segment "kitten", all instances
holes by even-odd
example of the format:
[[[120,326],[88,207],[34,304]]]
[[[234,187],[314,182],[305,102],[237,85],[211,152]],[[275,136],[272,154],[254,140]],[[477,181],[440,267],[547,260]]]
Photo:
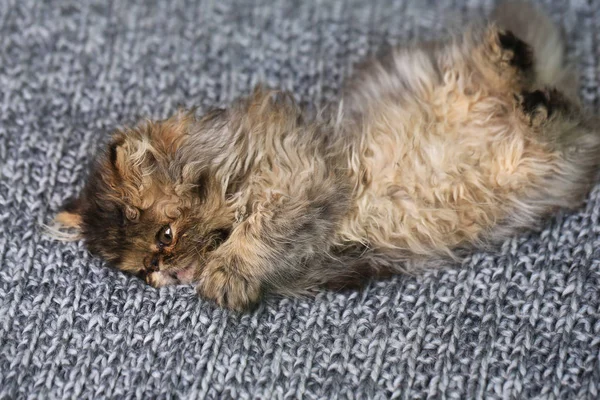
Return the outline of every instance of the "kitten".
[[[330,121],[306,117],[288,93],[259,89],[225,109],[216,109],[201,117],[183,110],[166,120],[146,123],[115,133],[110,144],[98,155],[82,194],[56,217],[62,225],[79,229],[90,250],[125,272],[138,275],[154,286],[196,282],[199,295],[233,309],[243,309],[253,304],[267,291],[291,295],[305,293],[322,286],[338,288],[360,285],[370,278],[432,267],[437,261],[461,258],[464,252],[496,243],[518,231],[535,227],[543,217],[559,208],[578,208],[593,182],[599,164],[600,137],[596,120],[582,109],[577,100],[574,79],[564,62],[564,47],[557,29],[544,14],[525,4],[504,3],[486,26],[472,29],[447,41],[398,47],[381,58],[369,61],[349,82],[336,116]]]

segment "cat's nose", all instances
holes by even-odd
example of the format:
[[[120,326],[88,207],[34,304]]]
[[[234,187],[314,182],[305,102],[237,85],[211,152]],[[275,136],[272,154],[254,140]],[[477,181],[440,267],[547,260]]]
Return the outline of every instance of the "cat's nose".
[[[158,255],[152,255],[148,263],[147,261],[145,266],[146,270],[151,272],[155,272],[159,271],[160,265],[160,260]]]

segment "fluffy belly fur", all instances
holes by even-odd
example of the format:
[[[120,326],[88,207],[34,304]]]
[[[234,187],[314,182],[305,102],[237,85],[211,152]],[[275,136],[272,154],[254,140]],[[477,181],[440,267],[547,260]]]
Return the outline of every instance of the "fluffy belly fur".
[[[506,86],[494,87],[481,69],[492,69],[493,65],[479,64],[467,53],[446,47],[427,53],[419,49],[396,50],[391,69],[370,72],[389,76],[369,79],[353,89],[352,105],[360,109],[351,114],[361,128],[351,154],[350,171],[356,184],[352,212],[338,232],[341,241],[360,241],[372,248],[395,249],[421,255],[449,253],[457,246],[473,244],[489,235],[493,227],[526,206],[528,197],[536,196],[553,174],[565,167],[561,152],[528,122],[521,105],[522,98],[514,97],[526,88]],[[378,80],[392,85],[372,88]],[[459,59],[454,61],[448,53],[455,51]],[[483,46],[472,46],[484,52]]]

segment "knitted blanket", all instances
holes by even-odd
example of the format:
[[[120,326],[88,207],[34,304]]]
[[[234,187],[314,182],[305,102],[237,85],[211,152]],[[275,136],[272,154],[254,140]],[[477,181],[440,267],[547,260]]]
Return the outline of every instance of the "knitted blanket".
[[[89,255],[80,242],[63,243],[50,240],[40,226],[50,221],[63,202],[81,188],[90,158],[112,130],[143,117],[163,118],[181,105],[206,107],[225,104],[260,83],[292,90],[300,101],[320,107],[338,96],[344,78],[360,60],[384,46],[439,35],[449,24],[456,26],[491,11],[493,0],[446,1],[338,0],[296,2],[281,0],[73,1],[4,0],[0,6],[0,399],[33,398],[158,398],[261,399],[472,398],[599,398],[600,382],[600,185],[577,212],[560,213],[546,222],[542,233],[525,233],[508,241],[496,252],[474,254],[459,268],[445,268],[418,276],[402,276],[372,284],[360,292],[323,292],[311,299],[269,298],[249,315],[224,311],[196,297],[193,286],[156,289],[111,269]],[[599,107],[600,4],[593,0],[546,0],[543,6],[563,25],[581,82],[581,96],[588,107]]]

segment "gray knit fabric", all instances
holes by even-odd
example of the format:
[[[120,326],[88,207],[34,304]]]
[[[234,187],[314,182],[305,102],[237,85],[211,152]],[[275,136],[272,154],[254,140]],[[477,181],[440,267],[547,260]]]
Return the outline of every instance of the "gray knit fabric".
[[[338,95],[341,81],[368,52],[417,37],[433,37],[449,24],[458,25],[493,8],[493,0],[407,2],[387,0],[324,1],[295,4],[284,1],[74,1],[3,0],[0,9],[0,398],[220,398],[305,399],[426,398],[599,398],[600,381],[600,185],[579,212],[556,215],[541,234],[526,234],[507,242],[498,253],[476,254],[461,267],[371,284],[364,292],[322,293],[313,299],[297,300],[270,298],[250,315],[235,315],[196,298],[192,287],[155,289],[106,267],[88,254],[81,243],[56,243],[45,237],[40,225],[49,221],[65,199],[76,193],[84,181],[86,166],[97,145],[116,127],[135,121],[139,116],[164,117],[179,106],[225,104],[259,82],[293,90],[298,99],[321,106]],[[581,94],[588,107],[599,106],[600,8],[594,1],[547,1],[545,7],[564,25],[582,82]]]

